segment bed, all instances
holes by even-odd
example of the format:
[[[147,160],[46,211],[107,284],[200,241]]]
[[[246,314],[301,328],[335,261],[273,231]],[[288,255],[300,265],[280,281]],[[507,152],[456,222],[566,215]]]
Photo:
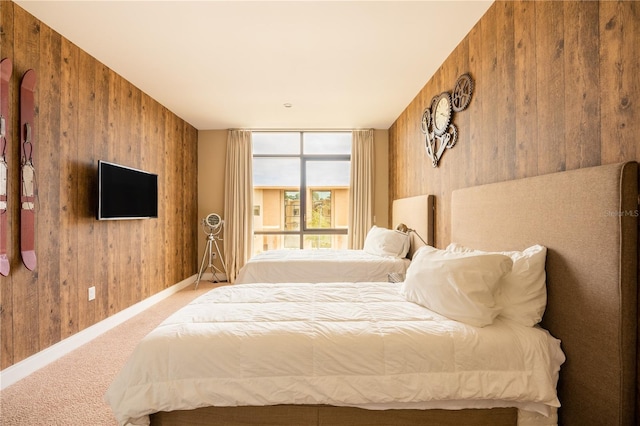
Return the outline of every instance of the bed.
[[[409,243],[408,249],[395,248],[393,240],[404,238],[402,234],[374,226],[369,232],[363,250],[312,249],[294,250],[281,249],[265,251],[254,256],[241,268],[234,282],[235,284],[293,282],[340,282],[387,281],[389,273],[403,276],[410,261],[411,254],[418,248],[433,241],[433,195],[424,195],[394,200],[392,222],[395,227],[402,222],[413,231],[404,236]],[[383,238],[387,238],[387,244],[392,245],[391,249],[385,246]]]
[[[107,394],[120,423],[145,424],[148,412],[195,409],[204,406],[308,404],[343,405],[377,410],[407,408],[457,408],[461,400],[482,408],[512,405],[548,415],[559,405],[555,390],[558,370],[564,359],[557,340],[544,330],[497,319],[489,327],[475,327],[446,318],[405,299],[400,292],[401,283],[340,282],[336,283],[261,283],[219,287],[202,296],[170,317],[142,341]],[[513,351],[523,354],[514,358]]]
[[[451,202],[451,241],[480,250],[522,250],[538,243],[546,247],[546,274],[547,302],[541,329],[537,329],[539,339],[547,329],[551,336],[541,340],[537,347],[553,346],[554,338],[559,339],[566,361],[562,364],[557,391],[559,402],[558,423],[565,425],[636,425],[637,389],[637,276],[638,186],[637,163],[631,162],[565,172],[453,191]],[[245,403],[236,398],[220,407],[206,406],[187,410],[173,409],[171,403],[149,410],[151,424],[166,425],[244,424],[275,425],[404,425],[433,424],[513,425],[524,423],[527,410],[510,403],[496,408],[460,405],[456,408],[437,409],[427,406],[401,405],[408,397],[396,399],[392,393],[407,391],[403,386],[395,387],[386,402],[397,405],[361,406],[361,401],[349,401],[344,387],[334,388],[336,399],[318,405],[294,390],[292,404],[282,396],[292,389],[274,382],[273,392],[283,403],[263,406],[255,399]],[[207,298],[258,301],[256,294],[239,296],[237,291],[257,291],[267,300],[279,300],[288,292],[315,299],[343,295],[336,302],[342,304],[341,315],[369,310],[368,306],[377,299],[391,304],[381,311],[399,323],[425,315],[425,311],[386,297],[394,283],[358,283],[302,285],[291,283],[278,285],[250,284],[246,286],[226,286]],[[242,342],[255,350],[249,352],[268,354],[263,358],[276,372],[287,367],[283,364],[271,363],[274,355],[283,357],[291,350],[259,339],[250,339]],[[173,361],[198,331],[183,324],[178,326],[180,340],[167,346],[152,347],[152,352],[168,354],[165,361]],[[243,315],[251,319],[243,324],[260,328],[263,310],[237,303],[233,309],[228,305],[226,315]],[[327,342],[326,356],[334,360],[347,355],[351,339],[332,339]],[[217,345],[198,351],[188,350],[197,366],[203,369],[195,378],[206,377],[208,369],[203,362],[208,355],[224,349]],[[523,330],[498,320],[499,330],[491,326],[480,328],[502,338],[510,326],[518,335]],[[118,384],[109,398],[129,400],[147,395],[139,389],[125,397]],[[256,398],[253,385],[249,382],[243,392],[237,381],[229,380],[223,385],[232,386],[249,398]],[[365,357],[359,368],[365,373],[377,363],[376,358]],[[476,381],[464,381],[465,392],[474,392]],[[123,371],[122,378],[141,366],[134,363]],[[356,327],[354,335],[365,333],[374,327]],[[542,398],[547,406],[558,405],[547,395]],[[189,308],[194,317],[202,300]],[[211,316],[224,315],[221,311],[206,310]],[[418,347],[405,346],[406,351],[421,352]],[[190,316],[189,311],[175,314],[183,319]],[[238,333],[228,328],[229,335],[255,333]],[[302,331],[297,337],[304,340],[307,335]],[[300,308],[297,314],[302,315],[309,310]],[[352,300],[358,303],[346,304],[343,300]],[[328,315],[332,309],[320,310]],[[168,362],[166,368],[176,365]]]
[[[363,250],[333,249],[310,249],[298,250],[282,249],[265,251],[254,256],[241,269],[234,283],[239,284],[255,283],[304,282],[333,282],[348,281],[352,282],[363,281],[380,281],[387,280],[389,274],[393,273],[403,275],[408,267],[410,261],[407,257],[385,256],[369,253]]]

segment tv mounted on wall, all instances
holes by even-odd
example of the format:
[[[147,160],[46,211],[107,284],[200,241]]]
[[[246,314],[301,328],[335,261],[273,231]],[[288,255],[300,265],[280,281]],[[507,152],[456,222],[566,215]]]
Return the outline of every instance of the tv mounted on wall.
[[[97,220],[113,220],[158,218],[158,175],[152,173],[101,160],[98,163],[98,197]]]

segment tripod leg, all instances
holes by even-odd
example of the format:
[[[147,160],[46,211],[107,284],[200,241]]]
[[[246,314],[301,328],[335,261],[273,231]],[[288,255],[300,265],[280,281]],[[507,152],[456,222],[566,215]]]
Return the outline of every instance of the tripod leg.
[[[211,253],[211,241],[209,240],[208,239],[203,256],[199,273],[197,279],[195,283],[195,289],[197,290],[198,285],[202,277],[202,275],[205,269],[205,262],[208,253]]]
[[[217,240],[212,241],[215,245],[216,250],[224,271],[220,271],[218,268],[214,268],[219,272],[224,272],[226,279],[227,270],[225,262],[221,254],[219,246]]]
[[[217,277],[216,273],[217,269],[214,264],[215,255],[212,249],[212,240],[209,240],[209,245],[210,249],[209,254],[209,265],[207,265],[211,268],[212,276],[212,282],[216,283],[220,282]]]
[[[223,257],[220,251],[220,249],[217,240],[214,240],[214,243],[221,263],[225,274],[226,276],[227,270],[226,265]]]

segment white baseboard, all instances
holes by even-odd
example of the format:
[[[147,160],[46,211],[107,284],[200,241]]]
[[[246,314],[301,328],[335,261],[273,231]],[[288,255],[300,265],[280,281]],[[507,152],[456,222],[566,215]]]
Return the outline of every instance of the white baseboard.
[[[74,350],[104,333],[119,325],[164,299],[194,283],[198,275],[194,275],[154,295],[99,322],[39,352],[5,369],[0,372],[0,390],[4,389]]]

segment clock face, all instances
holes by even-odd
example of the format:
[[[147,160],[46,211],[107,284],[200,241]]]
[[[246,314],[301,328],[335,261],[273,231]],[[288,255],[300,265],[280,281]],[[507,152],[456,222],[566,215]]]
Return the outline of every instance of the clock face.
[[[441,94],[435,105],[435,110],[433,116],[434,132],[438,135],[442,135],[447,129],[449,125],[451,117],[451,103],[449,95],[446,91],[445,93]]]

